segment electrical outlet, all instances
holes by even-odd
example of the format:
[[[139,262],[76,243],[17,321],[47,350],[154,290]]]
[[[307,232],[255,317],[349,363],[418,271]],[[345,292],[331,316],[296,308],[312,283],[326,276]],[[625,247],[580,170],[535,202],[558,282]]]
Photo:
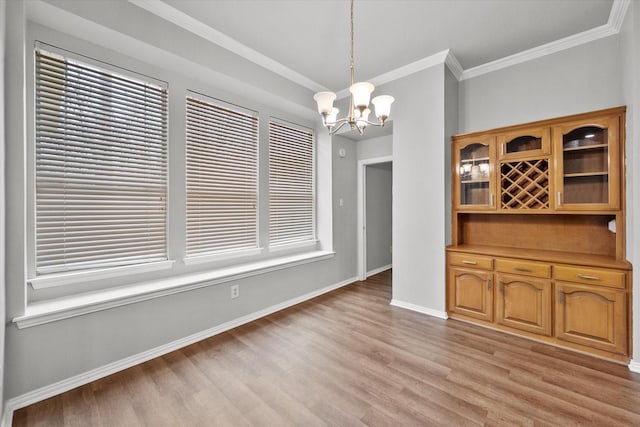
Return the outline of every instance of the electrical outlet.
[[[239,285],[233,285],[230,287],[231,293],[231,299],[233,299],[239,297]]]

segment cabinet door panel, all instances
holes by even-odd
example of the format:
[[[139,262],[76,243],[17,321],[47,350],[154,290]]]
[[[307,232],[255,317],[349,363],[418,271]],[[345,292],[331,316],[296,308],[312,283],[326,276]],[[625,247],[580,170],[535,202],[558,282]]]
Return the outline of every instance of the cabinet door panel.
[[[495,198],[495,139],[491,137],[482,137],[455,140],[453,147],[453,201],[457,209],[476,210],[495,210],[496,205]]]
[[[493,304],[492,273],[488,272],[468,269],[450,268],[449,277],[449,310],[453,312],[479,319],[489,321],[493,321]]]
[[[551,281],[543,279],[497,273],[496,278],[498,289],[496,293],[496,321],[502,325],[534,333],[550,336],[552,331],[551,314]]]
[[[591,210],[618,209],[620,205],[620,195],[619,132],[619,116],[615,115],[592,119],[575,121],[554,128],[554,151],[556,158],[556,210]]]
[[[557,293],[556,310],[556,334],[557,338],[603,350],[626,354],[627,345],[626,326],[626,299],[625,292],[593,286],[577,285],[565,282],[556,282]]]
[[[498,136],[499,156],[499,160],[510,159],[525,158],[533,156],[538,157],[542,155],[548,155],[550,152],[550,129],[547,127],[537,128],[521,129],[515,131],[502,134]]]

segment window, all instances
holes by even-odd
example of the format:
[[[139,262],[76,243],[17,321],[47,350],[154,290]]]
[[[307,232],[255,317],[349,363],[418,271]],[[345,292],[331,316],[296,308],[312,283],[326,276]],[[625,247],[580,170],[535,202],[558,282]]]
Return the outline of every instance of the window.
[[[39,49],[36,51],[35,92],[35,270],[37,275],[95,268],[140,264],[167,259],[166,223],[167,127],[167,86],[120,74]]]
[[[272,120],[269,125],[269,193],[270,197],[269,218],[269,231],[270,245],[280,245],[311,240],[315,240],[314,213],[314,165],[313,134],[311,130],[299,128],[292,125]]]
[[[200,255],[218,252],[257,248],[257,175],[258,119],[256,113],[216,101],[214,103],[187,96],[186,176],[187,188],[186,206],[187,256]]]

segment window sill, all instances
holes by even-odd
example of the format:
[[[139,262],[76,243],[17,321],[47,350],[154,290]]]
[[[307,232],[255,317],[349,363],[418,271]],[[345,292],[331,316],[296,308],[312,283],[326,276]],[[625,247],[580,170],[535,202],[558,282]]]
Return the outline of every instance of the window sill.
[[[207,272],[197,273],[148,282],[144,282],[136,285],[121,287],[29,304],[25,310],[25,314],[13,319],[19,329],[30,327],[138,302],[240,279],[308,263],[332,258],[335,253],[328,251],[316,251],[306,253],[218,269]]]
[[[49,274],[31,279],[27,280],[34,289],[40,289],[71,284],[80,283],[89,280],[104,279],[133,274],[171,269],[174,263],[172,260],[164,261],[116,267],[94,269],[76,272],[67,272],[56,274]]]

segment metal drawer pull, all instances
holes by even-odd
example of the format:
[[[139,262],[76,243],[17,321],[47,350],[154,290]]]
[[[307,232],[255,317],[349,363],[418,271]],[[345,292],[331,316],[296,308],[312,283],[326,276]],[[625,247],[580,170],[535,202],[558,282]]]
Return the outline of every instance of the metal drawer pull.
[[[499,291],[502,293],[504,290],[504,285],[503,281],[499,281]]]
[[[531,270],[527,268],[521,267],[515,267],[513,268],[515,271],[526,272],[531,272]]]
[[[472,265],[477,265],[477,262],[468,260],[462,260],[463,264]]]
[[[488,279],[486,280],[487,284],[487,290],[491,290],[491,279]]]
[[[559,297],[559,304],[563,304],[564,300],[564,294],[562,290],[560,290],[558,291]]]
[[[577,274],[576,277],[579,278],[587,280],[600,280],[600,278],[596,276],[586,275],[581,274]]]

